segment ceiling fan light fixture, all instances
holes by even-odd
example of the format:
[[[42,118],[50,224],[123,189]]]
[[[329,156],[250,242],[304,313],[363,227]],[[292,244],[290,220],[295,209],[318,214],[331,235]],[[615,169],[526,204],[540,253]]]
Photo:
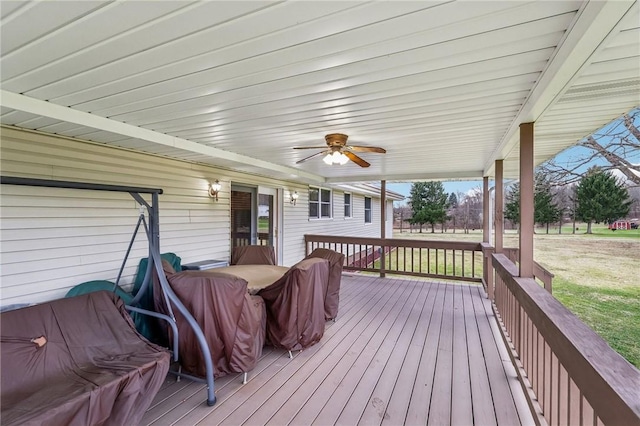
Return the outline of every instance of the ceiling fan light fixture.
[[[327,154],[323,159],[323,160],[327,165],[331,165],[336,164],[342,165],[346,164],[349,160],[349,158],[341,152],[336,150],[336,151]]]

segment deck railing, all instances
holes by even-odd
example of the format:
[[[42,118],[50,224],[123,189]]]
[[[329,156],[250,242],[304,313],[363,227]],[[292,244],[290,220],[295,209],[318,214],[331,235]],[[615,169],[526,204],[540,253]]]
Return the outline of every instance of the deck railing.
[[[346,260],[345,271],[356,271],[375,272],[383,275],[388,274],[414,276],[482,283],[483,271],[483,253],[481,244],[472,242],[429,241],[423,240],[367,238],[319,235],[305,235],[306,254],[310,253],[314,249],[319,247],[331,249],[345,254]]]
[[[554,274],[547,270],[535,261],[533,267],[534,277],[541,282],[544,288],[550,293],[552,293],[552,281],[554,277]],[[517,263],[519,258],[519,248],[504,248],[503,252],[513,263]]]
[[[492,254],[492,264],[495,269],[495,301],[494,308],[506,342],[523,384],[528,393],[530,406],[533,412],[541,412],[548,424],[593,425],[607,424],[616,425],[640,425],[640,371],[609,347],[605,341],[567,309],[532,278],[520,278],[515,264],[504,254]]]

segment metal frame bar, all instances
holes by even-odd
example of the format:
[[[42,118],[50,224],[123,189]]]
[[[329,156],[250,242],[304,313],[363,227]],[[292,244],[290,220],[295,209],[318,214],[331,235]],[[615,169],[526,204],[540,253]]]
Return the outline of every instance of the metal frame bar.
[[[127,306],[126,309],[168,320],[174,330],[174,357],[177,357],[177,329],[171,306],[171,302],[184,317],[194,332],[205,360],[207,391],[207,405],[212,406],[216,403],[211,353],[203,332],[192,315],[172,290],[167,280],[161,265],[159,231],[159,206],[158,195],[164,192],[159,188],[147,188],[79,182],[0,176],[0,184],[76,189],[119,192],[127,192],[142,206],[147,209],[149,218],[147,237],[149,244],[149,261],[143,284],[131,305],[136,304],[149,285],[152,270],[154,266],[158,275],[160,284],[164,293],[171,317],[150,311],[142,310],[135,306]],[[151,194],[151,204],[147,203],[140,194]],[[186,374],[178,373],[178,374],[186,377]]]

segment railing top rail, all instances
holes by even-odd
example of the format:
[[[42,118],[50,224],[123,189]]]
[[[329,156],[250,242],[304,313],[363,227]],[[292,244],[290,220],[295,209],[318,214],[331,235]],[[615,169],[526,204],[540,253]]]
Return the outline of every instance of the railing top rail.
[[[640,420],[640,372],[615,351],[596,333],[581,321],[556,299],[536,283],[534,279],[517,277],[517,269],[505,254],[493,254],[493,263],[498,273],[542,335],[553,352],[605,424],[637,424]]]
[[[482,250],[481,242],[455,241],[405,239],[385,238],[385,239],[369,237],[356,237],[328,235],[319,235],[305,234],[305,242],[317,242],[334,243],[372,245],[378,245],[403,247],[424,248],[454,249],[459,250]]]

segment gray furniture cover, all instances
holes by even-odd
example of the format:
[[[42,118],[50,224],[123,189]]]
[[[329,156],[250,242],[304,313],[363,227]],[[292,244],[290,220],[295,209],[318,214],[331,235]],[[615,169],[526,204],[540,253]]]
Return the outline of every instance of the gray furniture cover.
[[[233,249],[231,257],[231,265],[259,264],[276,265],[275,251],[273,246],[248,245],[246,246],[240,246]]]
[[[261,297],[248,295],[247,281],[236,276],[217,272],[213,270],[175,272],[170,265],[163,261],[164,272],[172,289],[196,320],[203,332],[211,352],[215,378],[231,373],[243,373],[253,369],[261,355],[265,340],[265,331],[266,315],[264,302]],[[180,362],[185,372],[201,377],[205,376],[205,364],[193,330],[181,314],[174,310],[180,338],[179,343]],[[167,313],[161,289],[155,279],[154,295],[156,311]]]
[[[316,248],[305,258],[321,258],[329,261],[329,274],[328,285],[325,300],[325,320],[331,320],[337,317],[339,306],[339,294],[343,267],[345,259],[345,255],[330,249],[320,248]]]
[[[264,300],[267,311],[267,342],[276,347],[292,350],[300,350],[316,343],[323,337],[325,326],[324,299],[328,283],[329,263],[326,259],[310,258],[301,261],[288,270],[284,276],[273,284],[257,292]]]
[[[44,425],[137,425],[164,381],[169,368],[170,356],[167,351],[150,343],[137,333],[121,299],[108,291],[100,291],[2,313],[0,318],[2,366],[1,383],[1,416],[3,425],[23,424]]]

